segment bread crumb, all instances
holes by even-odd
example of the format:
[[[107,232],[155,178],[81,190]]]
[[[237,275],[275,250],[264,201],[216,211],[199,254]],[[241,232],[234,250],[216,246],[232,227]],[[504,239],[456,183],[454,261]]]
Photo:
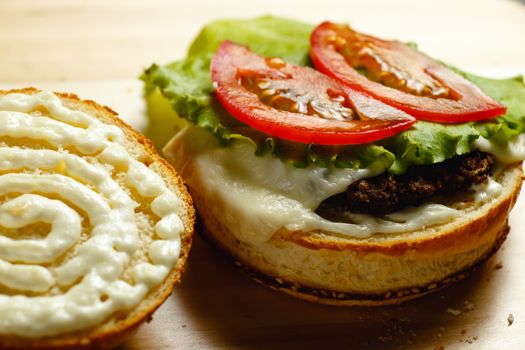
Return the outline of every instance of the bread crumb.
[[[461,330],[461,332],[459,332],[463,335],[466,334],[466,330]]]
[[[434,350],[443,350],[446,348],[442,345],[436,345],[434,348]]]
[[[494,269],[497,270],[501,269],[503,266],[504,265],[500,262],[499,262],[494,265]]]
[[[378,338],[382,343],[383,341],[383,343],[392,341],[393,339],[392,335],[387,335],[385,336],[378,336]]]
[[[513,314],[509,314],[507,318],[508,326],[511,326],[514,322],[514,318]]]
[[[458,309],[449,308],[448,307],[447,312],[455,316],[459,316],[462,312],[462,311]]]
[[[464,302],[464,309],[467,311],[472,311],[474,308],[474,304],[471,302],[467,300],[465,301]]]
[[[468,337],[463,341],[469,344],[471,344],[475,342],[477,339],[478,341],[478,337],[476,336],[472,337]]]

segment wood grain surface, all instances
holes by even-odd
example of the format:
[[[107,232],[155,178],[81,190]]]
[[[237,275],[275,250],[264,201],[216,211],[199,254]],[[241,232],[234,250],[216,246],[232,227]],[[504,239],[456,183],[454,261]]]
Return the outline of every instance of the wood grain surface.
[[[389,1],[239,1],[90,1],[0,1],[0,89],[32,85],[40,88],[74,92],[85,98],[90,98],[111,106],[139,130],[146,124],[141,83],[137,79],[142,69],[153,62],[164,63],[183,56],[190,41],[205,22],[219,17],[246,17],[271,13],[291,16],[315,22],[327,19],[350,22],[361,30],[387,37],[416,41],[425,52],[470,71],[498,76],[525,72],[525,3],[518,1],[491,0],[483,1],[421,1],[413,0]],[[282,349],[438,349],[442,346],[446,349],[525,349],[525,198],[523,194],[510,216],[511,233],[500,251],[475,275],[457,285],[418,300],[398,306],[377,308],[338,308],[307,303],[270,290],[250,280],[197,236],[182,283],[171,297],[122,349],[228,349],[233,348]],[[515,318],[511,326],[508,320],[510,314]]]

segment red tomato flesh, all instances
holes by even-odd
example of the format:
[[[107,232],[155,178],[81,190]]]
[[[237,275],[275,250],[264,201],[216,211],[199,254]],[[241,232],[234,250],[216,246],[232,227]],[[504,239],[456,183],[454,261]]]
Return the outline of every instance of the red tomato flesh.
[[[316,68],[320,71],[340,81],[350,87],[368,94],[373,97],[408,113],[419,119],[445,123],[456,123],[481,120],[496,117],[507,112],[504,106],[485,94],[477,87],[464,78],[425,55],[397,41],[387,41],[357,32],[345,25],[324,22],[314,29],[311,36],[311,57]]]
[[[218,99],[227,111],[238,120],[260,131],[276,137],[297,142],[330,145],[362,144],[388,137],[408,128],[415,122],[415,118],[403,112],[344,85],[325,75],[307,67],[294,66],[278,58],[264,58],[252,52],[246,47],[225,40],[221,45],[213,58],[211,65],[211,75]]]

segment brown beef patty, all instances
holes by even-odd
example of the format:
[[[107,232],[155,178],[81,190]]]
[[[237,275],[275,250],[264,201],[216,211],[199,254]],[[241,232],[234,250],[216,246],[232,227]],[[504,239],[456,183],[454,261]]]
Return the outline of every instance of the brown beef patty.
[[[416,206],[425,202],[434,195],[466,191],[474,184],[486,182],[493,169],[494,157],[486,153],[475,151],[467,154],[456,156],[443,162],[429,165],[412,166],[403,175],[393,175],[386,172],[374,177],[360,180],[354,183],[344,192],[327,199],[320,205],[324,208],[338,208],[357,213],[364,213],[378,215],[387,214],[404,208],[408,206]]]

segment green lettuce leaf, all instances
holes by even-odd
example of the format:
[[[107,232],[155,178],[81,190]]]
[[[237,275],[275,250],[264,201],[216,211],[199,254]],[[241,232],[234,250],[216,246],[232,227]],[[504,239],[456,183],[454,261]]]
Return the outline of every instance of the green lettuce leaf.
[[[213,22],[202,29],[190,47],[188,54],[189,58],[208,54],[213,55],[222,41],[228,40],[244,44],[250,46],[251,50],[265,56],[278,56],[289,62],[299,65],[305,65],[310,64],[309,51],[309,36],[314,27],[306,23],[289,19],[270,16],[265,16],[254,19],[244,20],[221,20]]]
[[[296,65],[310,65],[309,54],[309,37],[313,25],[288,19],[267,16],[248,20],[222,20],[211,23],[202,30],[191,46],[186,59],[164,66],[153,65],[143,73],[142,78],[145,82],[145,92],[150,120],[147,134],[160,148],[179,129],[188,121],[213,133],[224,147],[235,139],[243,139],[256,144],[256,155],[271,154],[297,167],[303,167],[308,165],[363,168],[377,161],[392,173],[401,174],[412,164],[432,164],[472,150],[472,143],[481,136],[497,144],[505,144],[516,135],[525,132],[525,87],[522,77],[500,80],[484,78],[456,70],[491,96],[506,105],[508,109],[506,115],[489,121],[448,125],[419,121],[410,129],[385,140],[366,145],[333,147],[314,145],[303,145],[274,138],[250,128],[231,117],[215,99],[209,71],[210,62],[214,52],[223,40],[229,40],[249,46],[252,51],[264,56],[279,56]]]

